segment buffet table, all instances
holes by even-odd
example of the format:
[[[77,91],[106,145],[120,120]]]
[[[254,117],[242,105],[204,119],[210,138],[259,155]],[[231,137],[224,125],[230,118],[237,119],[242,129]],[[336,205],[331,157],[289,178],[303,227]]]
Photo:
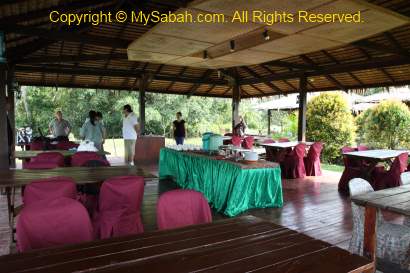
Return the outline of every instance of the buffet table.
[[[249,209],[256,208],[282,207],[283,203],[283,198],[281,180],[281,171],[279,165],[273,162],[261,161],[254,163],[237,162],[223,159],[198,152],[185,152],[164,148],[160,150],[159,173],[160,179],[172,178],[181,188],[192,189],[202,192],[205,196],[212,207],[228,216],[235,216]]]

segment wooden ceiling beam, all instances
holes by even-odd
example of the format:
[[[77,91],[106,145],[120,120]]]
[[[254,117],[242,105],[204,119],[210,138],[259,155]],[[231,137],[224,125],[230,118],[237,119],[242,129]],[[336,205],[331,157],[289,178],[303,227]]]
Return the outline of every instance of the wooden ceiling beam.
[[[262,78],[261,77],[261,76],[250,68],[248,67],[240,67],[254,77],[258,79]],[[276,91],[277,92],[282,92],[282,90],[272,83],[270,82],[266,82],[263,84],[265,84],[269,87]]]
[[[294,69],[307,70],[315,70],[315,67],[310,65],[295,63],[285,61],[277,60],[273,60],[275,61],[271,61],[263,63],[260,65],[264,65],[288,68]]]
[[[131,41],[120,39],[98,36],[94,35],[90,35],[78,33],[73,34],[72,32],[64,31],[51,30],[43,28],[34,27],[12,24],[0,24],[0,30],[1,30],[7,33],[16,33],[23,34],[29,36],[36,36],[48,40],[65,41],[72,42],[76,42],[107,47],[113,47],[126,49]]]
[[[14,15],[12,15],[0,18],[0,24],[13,24],[22,22],[26,22],[34,20],[41,18],[47,19],[49,23],[48,17],[50,13],[50,11],[57,10],[61,12],[68,12],[79,11],[88,8],[87,11],[90,11],[96,9],[102,10],[100,9],[112,3],[110,1],[90,0],[78,2],[66,1],[59,1],[59,4],[54,6],[48,7],[40,10],[28,11],[30,12]]]
[[[34,57],[21,59],[18,63],[30,64],[43,63],[52,63],[71,62],[75,62],[92,61],[112,59],[121,60],[128,60],[127,54],[123,53],[115,53],[111,54],[91,54],[69,55],[50,56]]]
[[[401,49],[389,46],[383,45],[367,40],[361,40],[363,41],[359,41],[352,43],[354,45],[361,48],[375,50],[384,53],[394,54],[400,56],[407,58],[410,58],[410,52],[404,49]]]
[[[287,79],[296,79],[306,74],[307,77],[322,76],[326,74],[334,74],[350,72],[371,69],[377,69],[383,67],[396,66],[409,64],[409,60],[405,58],[388,56],[388,57],[373,58],[365,61],[360,62],[348,63],[343,63],[336,65],[332,65],[320,66],[321,70],[317,71],[292,71],[279,73],[272,75],[264,76],[259,79],[244,79],[240,81],[240,84],[251,84],[270,81],[268,82]]]
[[[340,64],[340,63],[335,57],[325,50],[320,51],[332,61],[336,64]],[[354,79],[357,83],[362,84],[364,83],[356,76],[351,72],[348,72],[349,76]]]
[[[16,65],[16,71],[29,72],[36,72],[57,73],[73,75],[86,75],[116,77],[137,77],[141,76],[141,70],[133,71],[122,69],[105,69],[90,67],[78,67],[73,70],[73,66],[49,66],[45,67],[37,66],[26,66]],[[206,80],[200,78],[184,77],[178,77],[174,75],[164,74],[156,74],[158,75],[153,75],[153,79],[157,80],[168,81],[172,81],[188,83],[215,84],[213,83],[220,85],[226,85],[228,82],[224,80]]]
[[[324,73],[323,76],[325,76],[328,80],[334,84],[340,89],[344,91],[347,91],[347,89],[338,81],[332,76],[328,74]],[[319,71],[322,70],[321,67],[314,63],[310,58],[303,54],[299,56],[304,60],[304,61],[313,66]]]
[[[195,83],[192,87],[187,93],[187,96],[192,96],[198,89],[201,85],[200,83]],[[213,70],[211,69],[207,69],[203,75],[201,76],[201,80],[206,80],[210,78],[208,77],[212,74]]]
[[[188,67],[183,67],[179,73],[178,73],[177,77],[180,77],[184,74]],[[172,81],[166,89],[166,91],[170,91],[173,86],[175,83],[175,81],[173,81],[173,83]]]
[[[294,86],[286,80],[283,80],[284,83],[289,86],[292,90],[296,91],[298,90],[297,87]],[[263,68],[272,74],[276,74],[276,72],[272,70],[272,69],[265,65],[261,65],[262,69]]]

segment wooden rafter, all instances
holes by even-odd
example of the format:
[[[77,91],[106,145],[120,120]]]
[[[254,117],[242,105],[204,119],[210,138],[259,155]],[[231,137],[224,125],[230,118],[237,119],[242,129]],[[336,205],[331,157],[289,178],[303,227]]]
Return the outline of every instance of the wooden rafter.
[[[179,73],[178,73],[177,77],[180,77],[184,74],[188,67],[183,67]],[[172,81],[166,89],[166,91],[172,90],[171,89],[175,83],[175,81],[173,81],[173,83]]]
[[[340,64],[341,63],[328,52],[325,50],[320,51],[332,61],[336,64]],[[364,83],[356,76],[351,72],[348,72],[349,76],[353,78],[357,83],[362,84]]]
[[[347,89],[337,80],[332,76],[324,72],[323,76],[327,78],[328,80],[334,84],[339,88],[344,91],[347,91]],[[314,63],[310,58],[303,54],[299,56],[304,60],[304,61],[313,66],[314,66],[317,71],[321,71],[322,70],[321,67]]]
[[[263,68],[272,74],[276,74],[273,70],[266,65],[261,65],[262,69]],[[297,88],[290,83],[289,84],[288,80],[284,80],[282,81],[292,89],[295,91],[297,91]]]
[[[250,68],[248,67],[242,67],[240,68],[244,70],[248,73],[254,77],[258,79],[260,79],[261,76]],[[277,92],[282,92],[282,90],[272,83],[270,82],[265,82],[265,84]]]
[[[198,89],[201,85],[200,83],[195,83],[192,87],[190,91],[187,92],[187,96],[192,96]],[[213,70],[211,69],[207,69],[203,75],[201,76],[201,80],[205,80],[209,79],[209,77],[213,72]]]
[[[299,77],[304,74],[308,77],[320,76],[324,76],[326,74],[334,74],[350,72],[371,69],[376,69],[381,67],[396,66],[408,64],[408,62],[405,58],[395,57],[390,57],[386,57],[374,58],[364,61],[358,62],[346,63],[335,65],[331,65],[321,66],[320,70],[304,72],[305,71],[294,71],[278,73],[274,75],[264,76],[259,79],[244,79],[239,82],[242,84],[247,84],[264,82],[269,81],[269,82],[278,80],[289,79],[295,79]]]

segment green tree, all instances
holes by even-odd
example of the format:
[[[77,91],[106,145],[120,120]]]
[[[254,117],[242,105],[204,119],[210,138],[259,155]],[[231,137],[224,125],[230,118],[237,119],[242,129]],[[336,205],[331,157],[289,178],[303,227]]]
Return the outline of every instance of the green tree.
[[[323,155],[322,160],[333,163],[340,161],[341,156],[340,149],[345,145],[350,145],[354,138],[355,130],[354,121],[346,100],[341,94],[332,92],[333,93],[327,92],[315,97],[308,103],[307,110],[307,138],[312,141],[320,141],[324,143]]]
[[[409,143],[410,137],[410,111],[406,105],[400,101],[388,100],[380,103],[374,107],[367,110],[359,120],[360,125],[365,141],[370,145],[379,148],[385,148],[394,149],[404,147],[410,147]]]

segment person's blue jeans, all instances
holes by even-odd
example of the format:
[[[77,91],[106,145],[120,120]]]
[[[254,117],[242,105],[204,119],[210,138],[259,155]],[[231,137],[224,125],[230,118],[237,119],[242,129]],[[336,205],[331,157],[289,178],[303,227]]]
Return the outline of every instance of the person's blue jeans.
[[[179,145],[183,145],[184,141],[184,137],[175,137],[176,143],[177,145],[181,144]]]

